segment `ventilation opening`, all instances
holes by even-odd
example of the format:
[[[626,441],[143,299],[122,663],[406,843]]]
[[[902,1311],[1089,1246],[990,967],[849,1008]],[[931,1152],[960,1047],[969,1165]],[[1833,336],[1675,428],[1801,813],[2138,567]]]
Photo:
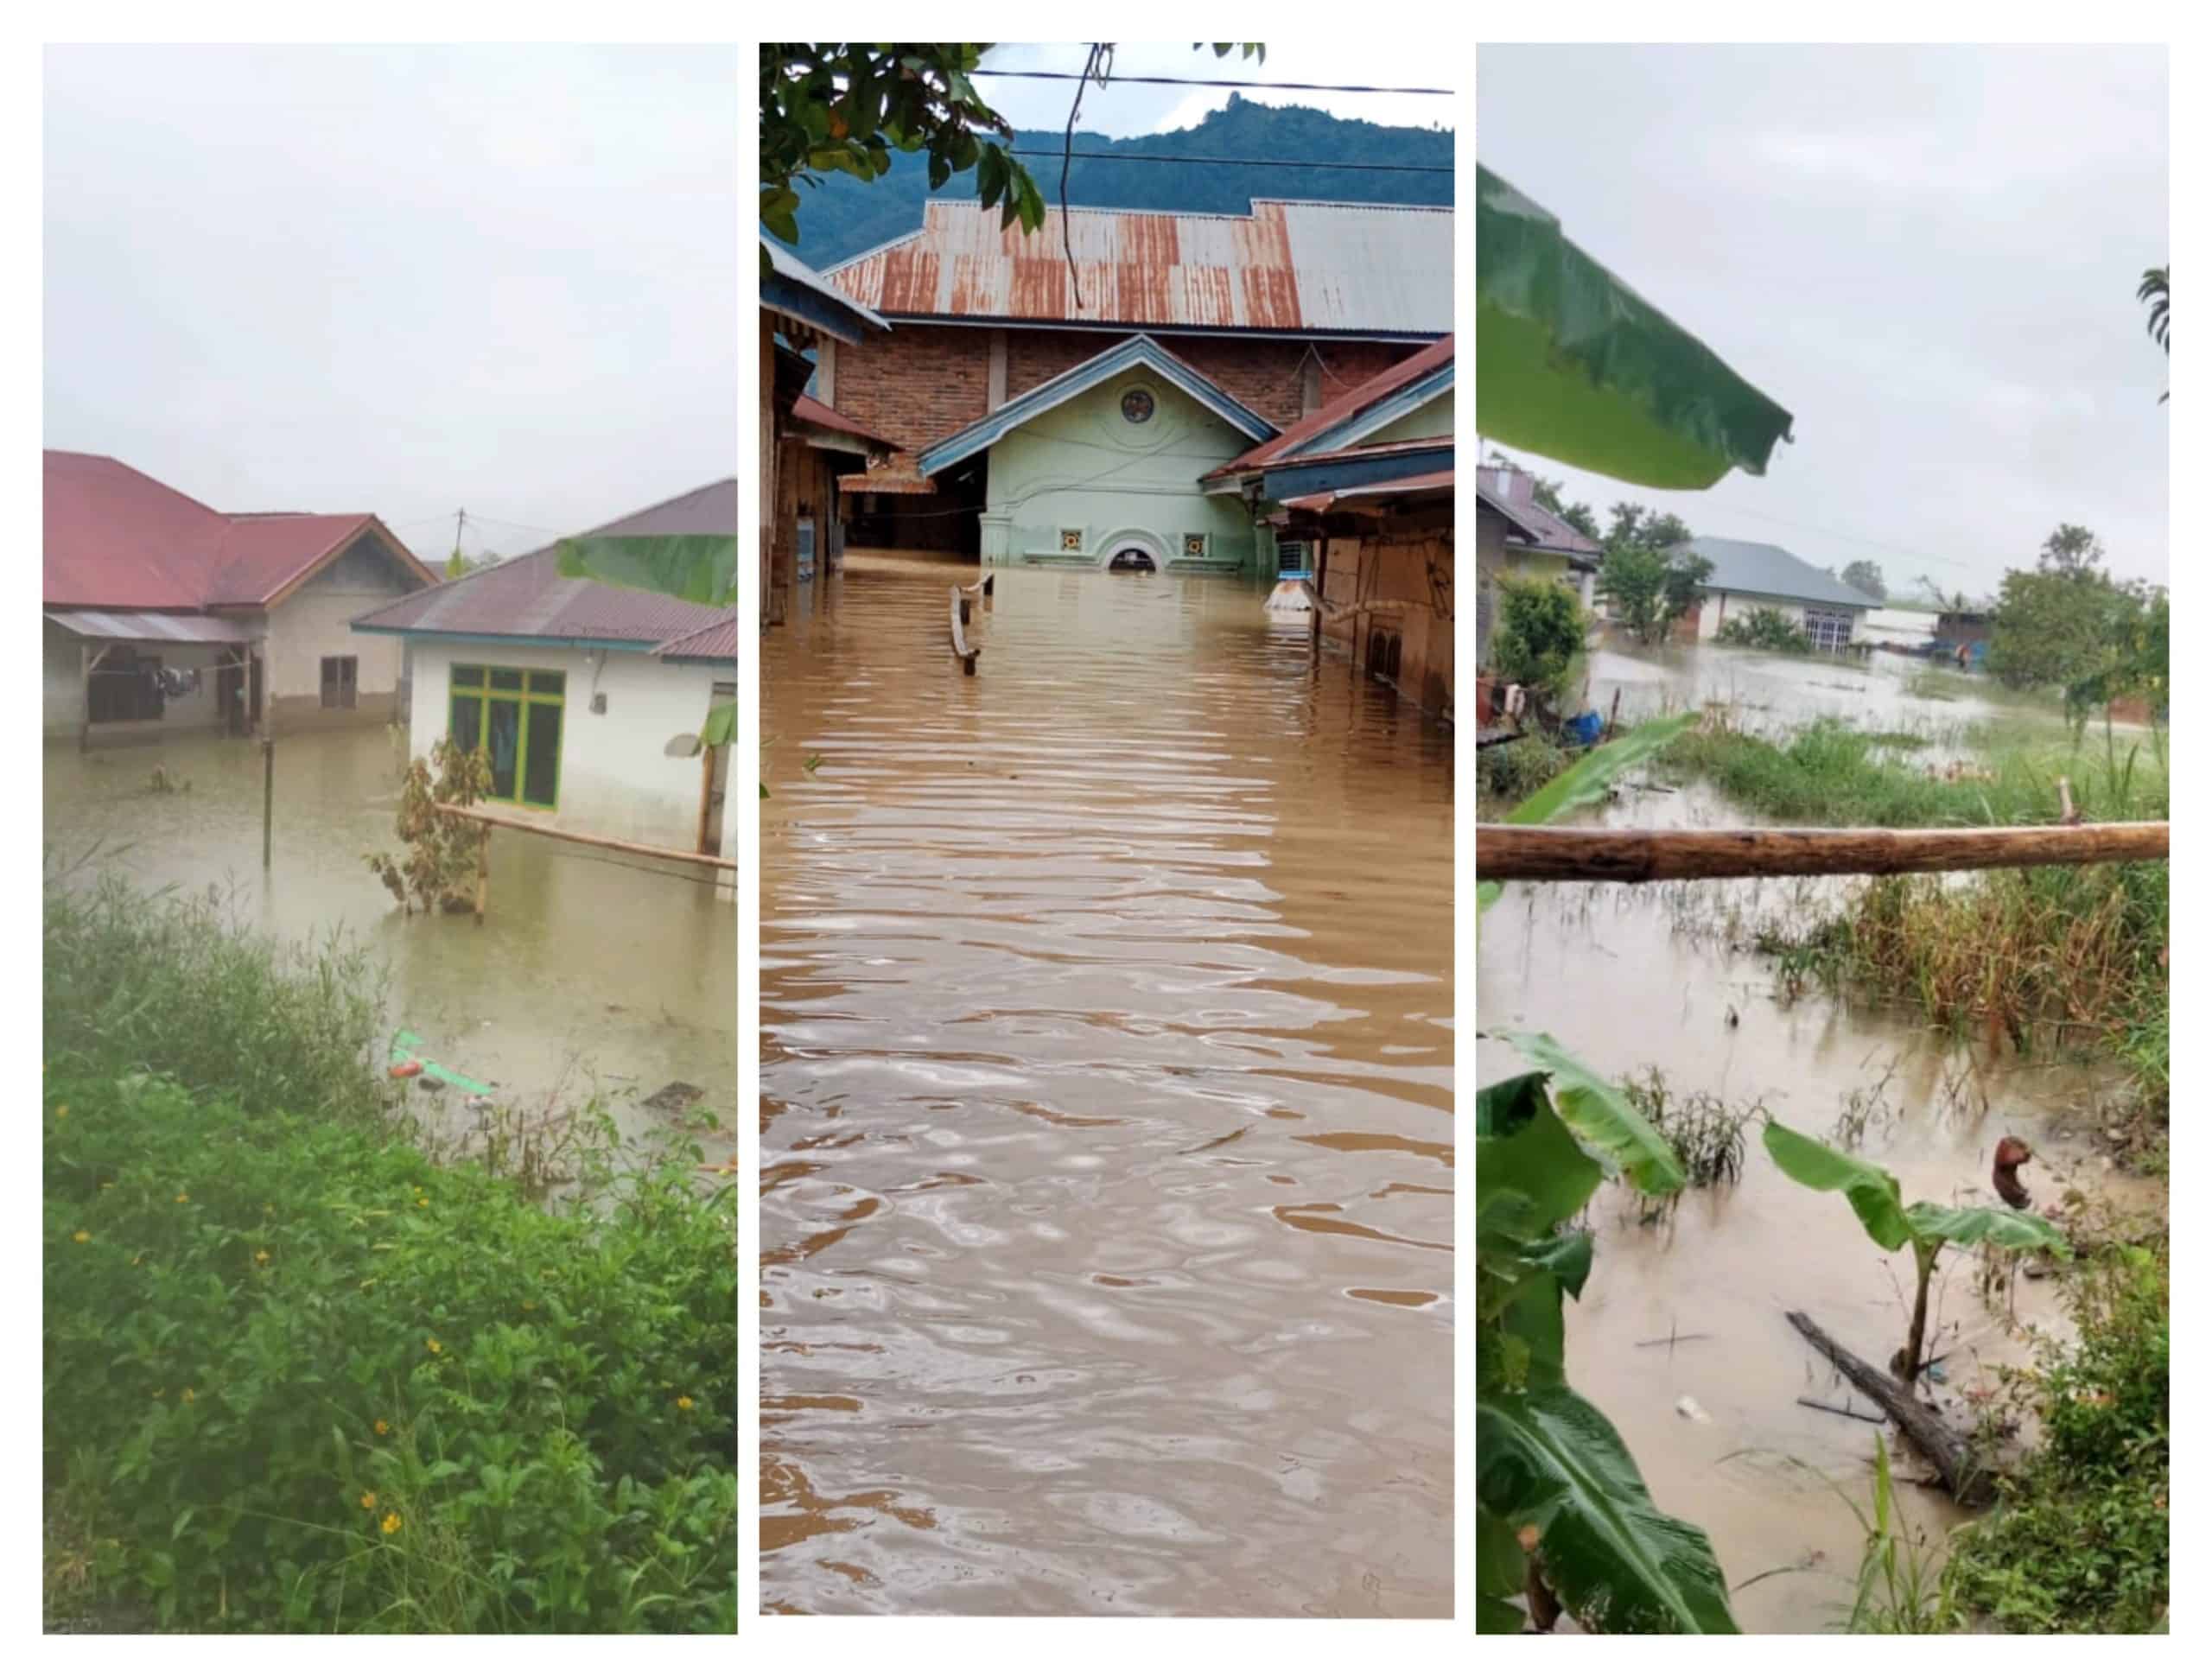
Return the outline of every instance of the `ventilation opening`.
[[[1157,569],[1154,557],[1144,549],[1134,546],[1117,550],[1110,558],[1108,568],[1109,571],[1153,573]]]

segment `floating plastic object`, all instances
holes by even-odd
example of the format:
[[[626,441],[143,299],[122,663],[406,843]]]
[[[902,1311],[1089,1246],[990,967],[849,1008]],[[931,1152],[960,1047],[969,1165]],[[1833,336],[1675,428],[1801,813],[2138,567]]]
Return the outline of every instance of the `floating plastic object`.
[[[409,1069],[404,1072],[396,1065],[392,1070],[393,1077],[412,1077],[426,1073],[425,1083],[453,1086],[470,1094],[488,1096],[493,1091],[493,1086],[458,1072],[425,1058],[417,1058],[405,1062]],[[393,1051],[411,1052],[423,1046],[423,1039],[410,1031],[403,1029],[393,1034],[392,1045]]]
[[[423,1070],[423,1065],[420,1060],[410,1059],[391,1065],[389,1069],[389,1075],[395,1079],[404,1079],[416,1077]]]
[[[1603,733],[1604,719],[1599,712],[1592,710],[1580,715],[1570,719],[1567,725],[1580,744],[1585,746],[1594,746]]]
[[[1701,1407],[1693,1396],[1686,1394],[1679,1399],[1675,1407],[1677,1413],[1684,1419],[1700,1424],[1709,1424],[1713,1418]]]

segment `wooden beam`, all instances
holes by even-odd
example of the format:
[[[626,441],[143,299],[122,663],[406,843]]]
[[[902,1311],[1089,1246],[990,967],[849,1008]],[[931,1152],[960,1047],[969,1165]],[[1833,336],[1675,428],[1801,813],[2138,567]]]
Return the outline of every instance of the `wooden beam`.
[[[433,806],[441,813],[480,822],[487,827],[500,827],[588,847],[733,871],[738,867],[736,860],[604,836],[563,830],[477,806],[458,806],[439,802]]]
[[[957,585],[950,588],[950,634],[954,654],[961,662],[963,674],[972,676],[976,673],[978,650],[969,645],[963,628],[967,617],[966,604],[962,596],[963,591]]]
[[[1924,829],[1605,829],[1482,824],[1476,830],[1477,876],[1481,880],[1624,882],[1675,880],[1832,875],[1873,875],[2166,860],[2170,853],[2168,822],[2017,828]]]

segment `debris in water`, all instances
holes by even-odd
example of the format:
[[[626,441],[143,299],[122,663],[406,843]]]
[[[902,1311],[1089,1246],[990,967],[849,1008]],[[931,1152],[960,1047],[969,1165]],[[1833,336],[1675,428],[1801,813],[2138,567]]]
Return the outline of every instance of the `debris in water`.
[[[1693,1396],[1686,1394],[1679,1399],[1675,1406],[1677,1413],[1685,1419],[1699,1424],[1711,1424],[1712,1417],[1701,1407]]]
[[[705,1093],[700,1087],[679,1081],[671,1081],[641,1103],[650,1108],[672,1115],[680,1115],[701,1102]]]

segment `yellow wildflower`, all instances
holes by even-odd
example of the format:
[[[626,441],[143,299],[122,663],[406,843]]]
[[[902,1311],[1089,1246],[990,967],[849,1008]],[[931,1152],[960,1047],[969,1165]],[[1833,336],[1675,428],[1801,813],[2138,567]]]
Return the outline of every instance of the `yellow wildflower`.
[[[416,1202],[418,1208],[426,1209],[429,1205],[429,1202],[427,1197],[422,1197],[417,1198]]]
[[[166,1389],[165,1386],[153,1388],[150,1395],[156,1399],[159,1399],[165,1395]]]
[[[68,1106],[65,1103],[57,1106],[55,1109],[55,1115],[57,1119],[65,1119],[68,1116],[69,1109]]]
[[[181,1401],[187,1404],[192,1404],[195,1400],[195,1393],[193,1388],[186,1387],[181,1393]]]
[[[259,1249],[254,1254],[254,1261],[257,1264],[265,1264],[270,1261],[270,1255],[265,1249]]]
[[[442,1355],[443,1348],[440,1341],[433,1337],[426,1339],[425,1344],[429,1352],[434,1356]]]
[[[693,1399],[688,1395],[681,1395],[675,1401],[679,1410],[689,1412],[695,1407]]]
[[[79,1229],[73,1236],[73,1241],[78,1243],[88,1242],[91,1237],[88,1230]]]
[[[190,1197],[188,1192],[180,1192],[175,1198],[175,1204],[181,1204],[188,1203]]]
[[[388,1434],[390,1429],[389,1423],[385,1420],[380,1418],[375,1420],[373,1429],[378,1435],[382,1436]]]
[[[381,1529],[387,1535],[397,1533],[401,1528],[403,1522],[400,1516],[395,1512],[387,1514],[381,1523]]]
[[[111,1191],[115,1185],[112,1180],[99,1182],[99,1186],[101,1191]]]
[[[365,1509],[374,1509],[378,1504],[378,1496],[372,1491],[366,1491],[360,1496],[359,1504]]]

